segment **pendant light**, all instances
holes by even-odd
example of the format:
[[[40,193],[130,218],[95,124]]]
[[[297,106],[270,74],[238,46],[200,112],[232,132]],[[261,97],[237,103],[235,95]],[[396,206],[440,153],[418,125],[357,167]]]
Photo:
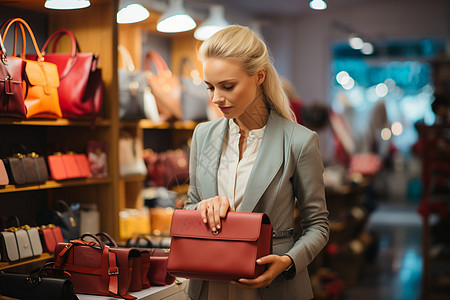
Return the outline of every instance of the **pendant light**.
[[[45,7],[49,9],[56,9],[63,10],[78,9],[85,8],[90,6],[90,1],[88,0],[46,0],[44,7]]]
[[[183,0],[169,0],[169,6],[167,10],[163,14],[160,18],[157,23],[157,31],[167,33],[172,33],[188,31],[196,27],[196,23],[187,13],[183,7]]]
[[[315,10],[323,10],[327,8],[327,5],[325,1],[321,0],[312,0],[309,4],[310,7]]]
[[[194,37],[198,40],[205,40],[211,36],[218,31],[230,25],[226,20],[224,16],[224,7],[221,5],[212,5],[210,8],[210,13],[208,17],[202,24],[202,25],[197,28],[194,33]]]
[[[118,24],[127,24],[140,22],[148,18],[150,15],[149,11],[143,6],[141,4],[135,3],[131,3],[121,8],[117,14],[116,19]]]

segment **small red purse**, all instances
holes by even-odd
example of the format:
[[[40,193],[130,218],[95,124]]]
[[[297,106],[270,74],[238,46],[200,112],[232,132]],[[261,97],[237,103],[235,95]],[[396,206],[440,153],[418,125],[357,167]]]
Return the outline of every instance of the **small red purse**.
[[[61,154],[57,154],[49,155],[47,158],[49,170],[50,170],[51,178],[54,180],[61,180],[81,178],[86,178],[90,177],[90,164],[86,154],[76,153]]]
[[[64,241],[61,228],[52,224],[41,226],[39,228],[39,233],[43,247],[44,247],[44,251],[52,254],[55,250],[57,244],[60,243],[64,242]]]
[[[199,210],[177,210],[173,213],[171,228],[171,244],[167,267],[168,272],[173,276],[186,278],[219,281],[230,281],[242,278],[256,278],[266,270],[266,265],[258,265],[255,261],[259,258],[270,254],[272,250],[272,228],[268,215],[261,213],[228,212],[226,218],[222,219],[222,227],[220,231],[212,232],[207,224],[203,224]]]

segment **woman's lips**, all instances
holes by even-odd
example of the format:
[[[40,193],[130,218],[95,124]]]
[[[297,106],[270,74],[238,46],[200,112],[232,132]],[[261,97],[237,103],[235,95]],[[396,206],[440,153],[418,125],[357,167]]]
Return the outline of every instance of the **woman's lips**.
[[[223,112],[227,112],[233,107],[230,106],[228,107],[219,107],[219,109]]]

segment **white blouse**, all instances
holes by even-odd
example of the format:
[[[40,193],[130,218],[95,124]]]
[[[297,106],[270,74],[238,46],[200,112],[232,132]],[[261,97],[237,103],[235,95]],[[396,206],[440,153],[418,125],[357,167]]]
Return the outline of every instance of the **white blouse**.
[[[229,129],[224,141],[218,169],[218,195],[222,197],[228,197],[231,207],[235,210],[237,210],[243,198],[244,193],[252,168],[257,156],[265,130],[265,126],[259,129],[251,130],[247,139],[247,146],[241,160],[239,162],[239,140],[241,136],[239,132],[239,127],[231,118],[229,121]]]
[[[247,146],[241,160],[239,162],[239,143],[240,135],[238,126],[231,118],[229,121],[229,129],[224,141],[218,169],[218,195],[229,199],[231,207],[235,210],[237,210],[242,201],[244,193],[250,174],[258,153],[265,130],[265,126],[259,129],[251,130],[247,139]],[[244,289],[227,282],[212,282],[205,283],[200,299],[229,300],[233,300],[237,299],[244,300],[257,300],[261,299],[260,294],[258,289]],[[205,287],[207,283],[207,290]]]

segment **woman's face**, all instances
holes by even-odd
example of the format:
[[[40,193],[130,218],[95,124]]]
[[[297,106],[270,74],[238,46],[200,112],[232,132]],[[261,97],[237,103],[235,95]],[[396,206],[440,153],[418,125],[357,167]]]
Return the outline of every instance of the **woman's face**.
[[[209,58],[203,62],[204,80],[208,88],[210,98],[215,105],[216,104],[226,118],[239,118],[245,113],[250,113],[257,112],[259,105],[265,106],[259,85],[264,81],[264,71],[262,70],[254,75],[250,76],[246,73],[239,63],[232,60]]]

